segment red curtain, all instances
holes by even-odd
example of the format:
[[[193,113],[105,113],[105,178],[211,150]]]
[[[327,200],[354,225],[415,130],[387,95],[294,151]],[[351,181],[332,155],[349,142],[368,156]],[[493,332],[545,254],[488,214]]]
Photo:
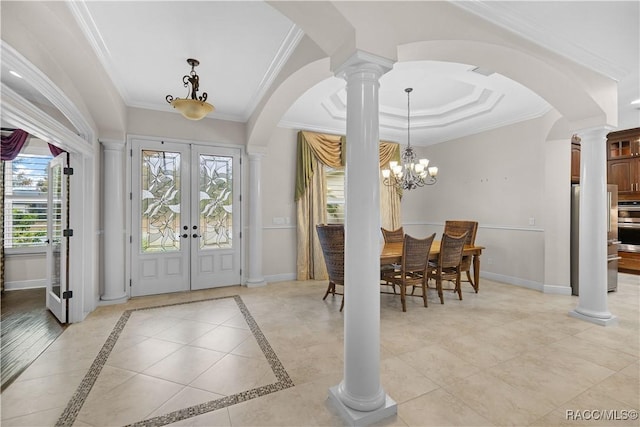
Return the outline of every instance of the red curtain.
[[[27,132],[21,129],[16,129],[9,135],[1,137],[1,160],[12,160],[16,158],[20,152],[26,141],[29,135]]]

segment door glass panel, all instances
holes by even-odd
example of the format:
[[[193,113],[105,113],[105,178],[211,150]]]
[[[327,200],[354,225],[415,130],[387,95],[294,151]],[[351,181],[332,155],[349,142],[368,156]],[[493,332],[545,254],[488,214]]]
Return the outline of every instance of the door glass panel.
[[[142,150],[142,165],[141,172],[142,184],[141,207],[141,248],[142,253],[155,252],[171,252],[180,250],[180,205],[181,201],[180,182],[180,153],[160,151]]]
[[[52,180],[51,216],[52,214],[51,222],[52,226],[51,231],[51,246],[52,256],[50,260],[52,264],[51,275],[51,280],[52,292],[59,298],[61,294],[61,257],[62,231],[63,227],[62,220],[62,206],[63,196],[62,191],[63,177],[62,170],[63,168],[61,164],[57,164],[52,167]]]
[[[200,249],[232,248],[232,207],[233,197],[232,190],[233,186],[232,175],[232,157],[208,155],[199,155],[199,209]]]

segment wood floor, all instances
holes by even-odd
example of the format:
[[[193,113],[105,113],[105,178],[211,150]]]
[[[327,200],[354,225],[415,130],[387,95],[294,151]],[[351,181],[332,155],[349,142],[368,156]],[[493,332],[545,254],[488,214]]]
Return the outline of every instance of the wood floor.
[[[38,289],[19,290],[4,292],[1,297],[0,343],[1,387],[2,391],[44,351],[64,330],[65,326],[60,324],[57,320],[45,307],[46,291],[43,287]]]

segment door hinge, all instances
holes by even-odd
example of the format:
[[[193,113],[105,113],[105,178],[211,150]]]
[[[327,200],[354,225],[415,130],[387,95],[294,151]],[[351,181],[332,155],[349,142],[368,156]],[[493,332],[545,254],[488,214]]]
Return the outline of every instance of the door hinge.
[[[239,237],[241,240],[242,236],[242,231],[240,231],[239,233]]]
[[[71,290],[67,290],[62,293],[62,298],[65,299],[71,299],[73,296],[73,292]]]
[[[63,168],[63,174],[66,175],[73,175],[74,173],[74,169],[71,167],[67,167]]]
[[[133,149],[130,149],[130,157],[134,156],[133,155]]]
[[[240,193],[239,198],[239,202],[242,202],[242,196]]]
[[[242,269],[240,269],[240,275],[242,275]]]
[[[63,237],[72,237],[73,235],[73,229],[64,229],[63,232]]]
[[[130,200],[132,200],[132,192],[130,192]]]
[[[131,288],[132,286],[132,279],[130,279],[130,283],[129,284]]]
[[[132,244],[132,235],[130,235],[130,244]]]

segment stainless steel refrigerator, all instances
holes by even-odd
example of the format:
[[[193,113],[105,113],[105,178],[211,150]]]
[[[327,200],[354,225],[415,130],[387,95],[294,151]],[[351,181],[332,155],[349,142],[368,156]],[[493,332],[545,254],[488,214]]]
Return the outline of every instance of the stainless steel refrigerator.
[[[617,290],[618,270],[618,242],[618,189],[617,185],[608,185],[607,190],[607,197],[608,202],[607,213],[608,222],[607,237],[607,275],[608,279],[607,288],[609,292]],[[579,270],[579,233],[580,201],[580,185],[572,185],[571,192],[571,233],[570,256],[571,264],[570,277],[572,292],[573,295],[579,295],[579,282],[578,278]]]

